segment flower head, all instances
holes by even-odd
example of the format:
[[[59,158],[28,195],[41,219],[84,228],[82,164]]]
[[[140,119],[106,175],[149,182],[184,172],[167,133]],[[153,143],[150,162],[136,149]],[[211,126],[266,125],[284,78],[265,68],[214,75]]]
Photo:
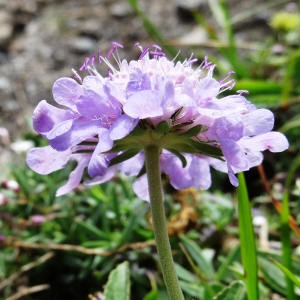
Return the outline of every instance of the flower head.
[[[98,53],[97,61],[108,65],[109,69],[107,77],[100,76],[95,67],[96,56],[86,59],[80,70],[90,72],[83,80],[73,69],[76,81],[69,78],[61,78],[54,83],[53,96],[57,103],[66,107],[66,109],[57,108],[42,100],[34,111],[33,122],[35,130],[48,140],[50,145],[43,148],[32,148],[27,155],[27,164],[38,173],[47,174],[64,167],[70,159],[78,162],[76,169],[71,173],[68,183],[57,191],[57,195],[63,195],[77,186],[86,167],[92,179],[84,183],[89,186],[110,180],[117,169],[127,175],[139,177],[132,187],[142,199],[149,199],[143,152],[146,146],[155,143],[161,150],[161,171],[169,176],[171,184],[177,189],[182,189],[192,186],[202,189],[210,188],[210,166],[227,173],[232,184],[237,186],[238,182],[235,173],[247,170],[261,163],[262,159],[261,151],[268,149],[273,152],[284,151],[288,146],[287,140],[281,133],[271,132],[274,124],[273,114],[267,109],[258,109],[242,96],[248,91],[238,91],[238,94],[220,98],[219,94],[234,87],[234,81],[230,76],[235,72],[229,72],[225,79],[218,81],[213,78],[214,65],[205,58],[198,68],[192,68],[197,59],[192,56],[183,62],[169,61],[158,45],[142,47],[139,59],[128,62],[119,58],[118,49],[123,48],[121,44],[112,41],[112,48],[104,58]],[[111,56],[115,58],[117,69],[110,61]]]

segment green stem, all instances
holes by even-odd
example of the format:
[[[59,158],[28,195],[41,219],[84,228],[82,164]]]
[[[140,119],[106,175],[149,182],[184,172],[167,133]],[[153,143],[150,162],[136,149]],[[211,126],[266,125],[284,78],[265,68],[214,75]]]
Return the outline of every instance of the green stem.
[[[162,189],[160,165],[159,160],[160,152],[160,148],[154,145],[150,145],[145,147],[145,158],[148,182],[149,190],[152,219],[157,247],[157,249],[160,260],[164,281],[168,291],[169,296],[171,300],[179,300],[184,299],[177,276],[172,256],[170,244],[167,229]]]

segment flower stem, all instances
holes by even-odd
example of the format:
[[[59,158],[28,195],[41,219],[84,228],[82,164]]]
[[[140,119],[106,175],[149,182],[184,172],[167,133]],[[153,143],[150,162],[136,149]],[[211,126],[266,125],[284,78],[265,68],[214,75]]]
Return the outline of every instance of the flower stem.
[[[152,217],[156,243],[157,243],[157,249],[160,260],[164,280],[169,296],[171,300],[179,300],[184,299],[179,283],[176,273],[171,250],[167,229],[162,189],[160,165],[159,160],[160,152],[160,148],[155,145],[150,145],[145,147],[145,158],[148,182]]]

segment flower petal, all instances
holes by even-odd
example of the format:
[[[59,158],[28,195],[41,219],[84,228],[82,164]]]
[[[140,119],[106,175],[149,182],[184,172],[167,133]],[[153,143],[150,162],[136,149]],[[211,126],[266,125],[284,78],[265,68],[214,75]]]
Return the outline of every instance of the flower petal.
[[[83,85],[86,89],[87,90],[92,90],[99,94],[100,95],[104,95],[103,86],[103,78],[101,79],[98,77],[99,75],[98,73],[98,76],[90,76],[86,76],[83,80]]]
[[[137,155],[119,164],[118,167],[122,173],[123,173],[128,176],[134,176],[138,175],[140,171],[143,166],[144,162],[144,154],[143,152],[139,152]]]
[[[125,114],[117,118],[115,122],[112,125],[110,129],[110,137],[112,140],[116,140],[121,139],[129,134],[136,126],[139,120],[138,119],[134,119]]]
[[[88,167],[88,172],[91,177],[99,176],[103,176],[105,173],[109,164],[109,161],[106,155],[102,154],[102,153],[111,149],[113,145],[113,141],[110,139],[108,130],[102,130],[99,134],[99,141],[95,150],[94,151]]]
[[[231,165],[227,162],[228,171],[228,175],[230,183],[234,186],[237,187],[239,183],[237,178],[234,173],[234,172],[231,167]]]
[[[93,137],[98,134],[99,130],[103,129],[103,124],[99,121],[94,121],[86,120],[83,116],[74,122],[70,130],[63,134],[49,141],[52,148],[53,148],[59,151],[64,151],[78,144],[88,138]]]
[[[242,146],[251,151],[263,151],[268,149],[272,152],[281,152],[285,150],[289,147],[289,144],[287,138],[282,134],[278,132],[267,132],[269,133],[262,134],[254,137],[241,139],[239,142]]]
[[[70,119],[70,120],[63,121],[54,125],[53,129],[49,132],[48,132],[46,136],[48,140],[54,139],[54,138],[63,134],[70,130],[71,126],[72,127],[74,119]]]
[[[198,189],[208,189],[211,185],[211,178],[210,167],[207,161],[198,157],[194,156],[191,163],[189,170],[193,183],[193,186],[197,188]]]
[[[146,174],[136,179],[132,186],[135,193],[139,198],[148,202],[150,202],[149,189],[148,185],[147,174]]]
[[[250,136],[257,135],[269,132],[273,129],[274,123],[274,117],[273,113],[269,110],[265,109],[258,109],[246,114],[243,118],[243,123],[244,127],[243,134],[245,136]]]
[[[145,119],[146,118],[161,116],[164,114],[163,96],[160,92],[153,90],[146,90],[135,93],[131,96],[127,101],[123,107],[124,112],[128,115],[133,118]]]
[[[33,115],[33,126],[34,130],[41,134],[45,134],[53,129],[54,125],[61,122],[79,117],[79,114],[74,112],[70,110],[66,110],[57,108],[49,104],[44,100],[41,100],[35,109]]]
[[[228,139],[221,139],[219,140],[222,151],[228,163],[233,166],[242,170],[248,170],[248,166],[246,156],[245,154],[240,147],[235,141]]]
[[[56,195],[57,197],[65,194],[77,187],[77,186],[80,182],[85,168],[87,166],[91,156],[90,154],[80,154],[80,157],[79,155],[75,155],[73,156],[77,157],[78,163],[76,167],[70,174],[68,182],[57,190]]]
[[[83,116],[93,120],[98,119],[104,121],[102,122],[107,122],[108,116],[116,114],[115,109],[114,107],[111,107],[107,98],[104,98],[99,94],[92,90],[87,90],[82,94],[76,102],[77,108],[78,110]]]
[[[76,101],[84,91],[83,87],[80,85],[74,80],[70,78],[60,78],[54,83],[52,91],[53,92],[53,96],[56,102],[62,105],[72,109],[73,111],[77,111],[76,105]]]
[[[39,148],[31,148],[27,154],[26,161],[29,167],[33,170],[39,174],[44,174],[42,175],[48,174],[60,169],[64,168],[68,161],[71,157],[71,152],[69,149],[63,152],[59,152],[55,150],[50,146]]]
[[[208,77],[204,77],[206,78],[201,79],[197,86],[195,93],[196,98],[197,96],[198,104],[200,106],[207,103],[209,101],[216,97],[219,93],[220,87],[220,83],[216,80],[214,78]]]
[[[91,180],[82,182],[84,185],[89,187],[90,186],[91,186],[103,183],[108,181],[113,178],[113,177],[116,172],[116,166],[108,167],[106,173],[102,176],[97,176]]]

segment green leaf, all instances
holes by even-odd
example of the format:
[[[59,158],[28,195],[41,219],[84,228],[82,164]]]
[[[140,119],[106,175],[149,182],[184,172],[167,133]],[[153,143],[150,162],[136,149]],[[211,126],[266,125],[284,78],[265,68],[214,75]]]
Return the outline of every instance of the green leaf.
[[[275,260],[271,258],[270,258],[273,263],[290,279],[292,281],[300,288],[300,281],[291,271],[286,268],[281,264]]]
[[[297,115],[293,118],[285,123],[279,130],[280,132],[285,133],[290,130],[294,128],[299,128],[300,126],[300,114]]]
[[[271,287],[276,291],[284,295],[286,295],[286,283],[284,274],[268,259],[262,258],[264,257],[260,257],[258,258],[260,269],[261,273],[262,271],[264,281]]]
[[[233,264],[233,262],[237,260],[239,258],[240,254],[240,246],[236,246],[238,247],[233,248],[228,255],[224,260],[217,271],[216,275],[216,279],[219,281],[224,280],[229,266]]]
[[[202,252],[202,249],[193,241],[189,239],[185,236],[181,234],[180,238],[184,246],[187,251],[191,256],[198,266],[202,274],[208,279],[213,279],[214,275],[214,271],[213,267],[210,262],[208,262]]]
[[[110,273],[107,284],[105,287],[103,300],[130,300],[130,285],[129,268],[127,260],[119,265]]]
[[[282,90],[282,84],[277,82],[272,81],[258,80],[254,80],[248,79],[250,80],[241,80],[237,81],[234,90],[247,90],[252,91],[250,95],[265,94],[271,94],[280,93]]]
[[[78,225],[88,233],[92,235],[94,237],[98,239],[107,240],[108,240],[108,238],[107,234],[106,234],[95,226],[96,225],[91,224],[91,222],[76,220],[76,224]]]
[[[125,152],[120,154],[112,159],[110,162],[109,166],[112,166],[125,161],[133,157],[141,151],[142,150],[138,147],[139,148],[134,148],[130,149]]]
[[[175,265],[175,267],[178,278],[186,281],[191,283],[195,283],[199,281],[197,277],[193,274],[184,268],[180,265],[176,263],[174,263]]]
[[[133,232],[138,224],[139,224],[137,221],[143,218],[146,212],[147,210],[148,212],[148,206],[145,206],[144,203],[141,203],[138,208],[137,206],[134,210],[135,213],[131,214],[126,224],[126,225],[121,234],[121,237],[117,244],[117,248],[122,246],[125,242],[129,242],[132,238],[133,236]]]
[[[244,276],[247,289],[247,293],[249,300],[258,300],[258,280],[257,261],[256,248],[253,228],[252,223],[251,210],[245,181],[243,173],[239,173],[238,176],[239,180],[238,193],[238,214],[239,228],[241,249],[241,253],[243,266],[245,271]]]
[[[143,299],[144,300],[159,300],[158,296],[158,292],[157,290],[153,290],[147,294]]]
[[[201,299],[203,298],[204,290],[203,286],[202,286],[199,284],[191,283],[183,281],[180,280],[179,282],[182,290],[189,295],[193,297],[198,297],[196,298]]]
[[[229,286],[224,288],[221,292],[214,297],[213,298],[212,300],[241,300],[244,298],[245,294],[245,289],[244,285],[242,281],[234,281],[236,282],[232,282]],[[258,299],[257,297],[256,300]]]

